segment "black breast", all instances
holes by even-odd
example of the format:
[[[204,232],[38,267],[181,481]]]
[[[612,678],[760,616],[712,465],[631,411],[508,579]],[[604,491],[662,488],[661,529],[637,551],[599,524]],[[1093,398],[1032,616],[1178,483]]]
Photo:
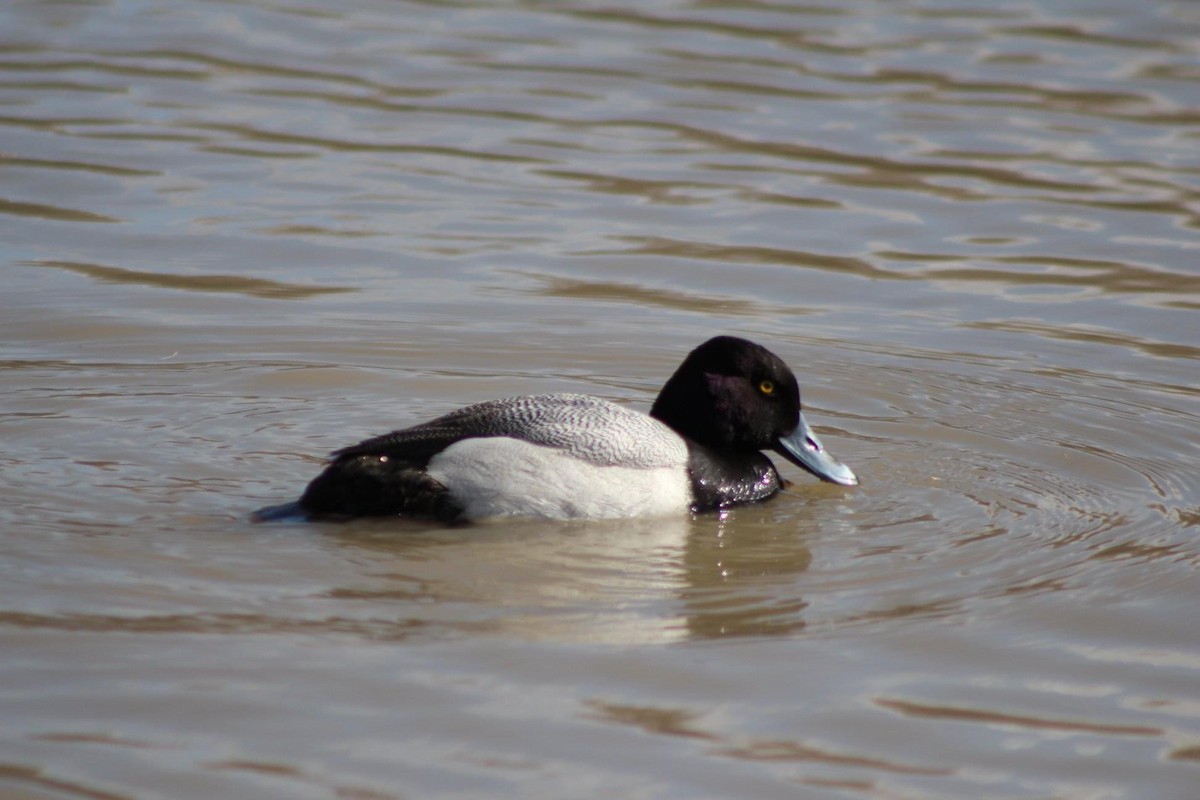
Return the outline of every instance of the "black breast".
[[[784,484],[770,459],[759,452],[733,454],[717,452],[688,440],[689,457],[688,468],[694,499],[692,510],[698,512],[715,510],[764,500],[778,493]]]

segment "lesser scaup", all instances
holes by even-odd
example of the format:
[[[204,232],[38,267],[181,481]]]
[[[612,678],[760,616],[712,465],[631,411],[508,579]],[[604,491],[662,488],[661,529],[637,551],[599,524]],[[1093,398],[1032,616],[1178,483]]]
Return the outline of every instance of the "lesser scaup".
[[[854,473],[825,450],[803,417],[797,379],[782,360],[762,346],[738,337],[718,336],[693,350],[662,388],[648,416],[598,398],[574,394],[539,395],[496,400],[473,405],[417,426],[379,436],[335,452],[326,468],[308,486],[297,503],[260,510],[257,520],[296,514],[317,518],[394,515],[452,521],[512,515],[557,518],[613,518],[712,510],[765,500],[785,485],[764,450],[773,451],[825,481],[846,485],[859,483]]]

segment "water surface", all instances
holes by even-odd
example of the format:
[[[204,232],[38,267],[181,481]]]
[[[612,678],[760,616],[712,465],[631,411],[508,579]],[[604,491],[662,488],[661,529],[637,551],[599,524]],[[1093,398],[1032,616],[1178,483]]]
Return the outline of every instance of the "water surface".
[[[1192,798],[1200,775],[1200,544],[1200,323],[1200,12],[1184,2],[607,3],[113,2],[17,3],[0,10],[0,435],[0,795],[27,798],[807,797]],[[810,421],[864,482],[856,490],[819,484],[787,466],[795,485],[774,502],[719,515],[601,524],[514,521],[448,530],[399,520],[254,526],[249,511],[294,497],[330,449],[485,398],[543,391],[588,391],[644,410],[684,353],[716,332],[762,341],[798,370]]]

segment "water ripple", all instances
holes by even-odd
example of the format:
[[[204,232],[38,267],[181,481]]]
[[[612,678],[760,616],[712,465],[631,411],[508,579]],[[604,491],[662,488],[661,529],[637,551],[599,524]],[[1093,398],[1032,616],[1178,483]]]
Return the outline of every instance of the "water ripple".
[[[184,275],[151,272],[80,262],[33,261],[25,263],[29,266],[53,268],[84,275],[103,282],[148,286],[178,290],[223,293],[235,293],[250,296],[283,299],[291,299],[357,291],[350,287],[323,287],[305,286],[244,276],[208,274],[200,275]]]

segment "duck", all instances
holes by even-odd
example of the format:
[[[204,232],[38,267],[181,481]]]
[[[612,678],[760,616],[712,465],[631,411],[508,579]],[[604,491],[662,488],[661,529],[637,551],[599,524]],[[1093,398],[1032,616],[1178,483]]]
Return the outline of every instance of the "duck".
[[[371,438],[336,451],[296,502],[261,509],[252,516],[257,522],[298,516],[314,520],[393,516],[459,523],[498,517],[535,517],[555,519],[604,519],[710,512],[768,500],[788,485],[766,452],[772,452],[826,482],[847,486],[859,484],[856,474],[826,450],[803,416],[798,381],[786,363],[767,348],[741,337],[715,336],[692,350],[662,387],[648,415],[603,399],[581,394],[543,394],[505,398],[471,405],[424,423]]]

